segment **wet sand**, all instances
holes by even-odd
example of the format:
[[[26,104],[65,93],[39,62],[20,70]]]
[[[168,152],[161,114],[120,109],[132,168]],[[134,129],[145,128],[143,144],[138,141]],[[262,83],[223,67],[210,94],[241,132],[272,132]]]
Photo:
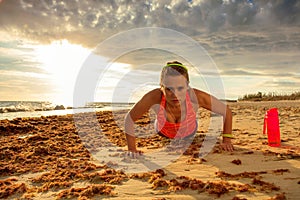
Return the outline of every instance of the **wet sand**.
[[[278,101],[274,102],[246,102],[228,103],[233,112],[233,129],[235,152],[223,152],[219,147],[219,139],[205,155],[200,149],[209,134],[217,129],[210,124],[211,117],[210,113],[204,110],[199,111],[199,125],[198,130],[191,144],[180,141],[171,141],[156,134],[153,127],[153,114],[146,115],[138,122],[137,134],[141,137],[137,139],[137,146],[144,151],[144,156],[138,159],[130,159],[125,155],[126,145],[122,122],[127,111],[107,111],[60,116],[54,116],[35,118],[20,118],[0,121],[0,199],[148,199],[236,199],[299,199],[300,192],[300,101]],[[279,112],[281,139],[281,147],[269,147],[267,141],[267,136],[262,134],[264,113],[272,107],[277,107]]]

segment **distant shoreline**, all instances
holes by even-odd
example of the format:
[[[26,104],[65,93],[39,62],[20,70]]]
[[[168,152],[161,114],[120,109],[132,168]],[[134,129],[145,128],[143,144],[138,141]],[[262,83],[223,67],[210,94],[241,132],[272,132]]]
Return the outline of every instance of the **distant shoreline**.
[[[280,94],[273,92],[269,93],[265,93],[259,92],[255,94],[247,94],[243,96],[244,97],[238,99],[238,101],[272,101],[289,100],[300,100],[300,92],[296,92],[289,94]]]

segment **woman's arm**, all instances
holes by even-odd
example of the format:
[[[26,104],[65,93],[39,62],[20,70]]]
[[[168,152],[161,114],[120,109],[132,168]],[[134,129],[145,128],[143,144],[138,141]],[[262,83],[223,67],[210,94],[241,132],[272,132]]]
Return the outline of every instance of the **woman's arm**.
[[[222,146],[224,150],[231,151],[233,151],[233,147],[231,143],[231,139],[230,136],[232,133],[232,113],[230,108],[225,104],[224,103],[213,96],[200,90],[194,89],[194,91],[196,95],[198,101],[199,107],[202,107],[215,113],[219,114],[223,116],[223,142]]]
[[[127,114],[125,118],[125,131],[128,148],[128,151],[133,152],[137,152],[136,145],[136,139],[134,131],[134,127],[135,121],[139,119],[145,113],[155,104],[159,104],[161,97],[161,93],[160,89],[154,89],[143,96],[134,106]]]

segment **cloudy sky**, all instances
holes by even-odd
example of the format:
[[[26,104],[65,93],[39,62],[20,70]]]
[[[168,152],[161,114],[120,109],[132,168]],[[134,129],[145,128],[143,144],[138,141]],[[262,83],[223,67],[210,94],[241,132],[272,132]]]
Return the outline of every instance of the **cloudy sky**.
[[[138,0],[89,0],[85,1],[73,0],[66,1],[54,0],[0,0],[0,100],[47,100],[61,102],[72,102],[74,89],[79,74],[91,56],[95,54],[97,66],[91,67],[99,77],[95,91],[95,101],[103,101],[108,100],[112,90],[116,90],[120,95],[123,90],[116,89],[116,85],[129,85],[136,88],[130,96],[131,100],[137,91],[143,91],[155,86],[154,82],[158,80],[159,71],[166,61],[175,59],[181,61],[190,66],[195,86],[208,90],[205,76],[214,76],[205,72],[207,58],[202,60],[204,64],[189,62],[194,59],[186,58],[175,49],[180,49],[184,52],[190,51],[195,60],[199,60],[205,51],[213,64],[218,73],[216,78],[222,82],[226,98],[236,99],[250,93],[265,92],[289,93],[299,91],[300,75],[300,1],[294,0],[153,0],[142,1]],[[192,51],[185,42],[180,40],[179,35],[197,42],[204,52]],[[155,37],[139,30],[149,27],[167,29],[167,33],[162,35],[157,33]],[[127,35],[133,30],[137,30],[138,35]],[[138,48],[132,49],[128,46],[139,43]],[[146,45],[149,41],[153,46]],[[178,34],[172,35],[172,30]],[[197,77],[203,80],[197,82]],[[158,77],[150,79],[146,77]]]

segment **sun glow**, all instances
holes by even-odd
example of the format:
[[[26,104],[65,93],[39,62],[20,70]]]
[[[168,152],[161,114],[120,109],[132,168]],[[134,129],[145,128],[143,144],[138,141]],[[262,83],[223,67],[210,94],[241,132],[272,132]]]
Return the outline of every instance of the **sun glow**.
[[[69,43],[67,40],[66,40],[52,42],[50,45],[39,45],[34,47],[36,56],[37,62],[41,63],[41,67],[50,75],[53,86],[54,92],[52,102],[72,106],[74,85],[79,71],[83,63],[87,57],[91,52],[90,50],[79,45]]]

